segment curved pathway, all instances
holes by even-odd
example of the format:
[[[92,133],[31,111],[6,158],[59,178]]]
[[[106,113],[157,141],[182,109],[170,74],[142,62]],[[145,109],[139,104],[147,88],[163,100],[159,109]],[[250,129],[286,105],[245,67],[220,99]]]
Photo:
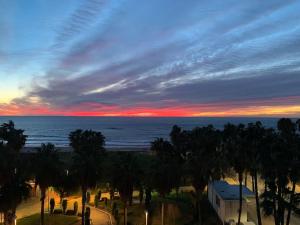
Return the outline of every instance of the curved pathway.
[[[35,214],[40,212],[40,204],[39,197],[33,197],[25,201],[21,204],[19,206],[16,213],[18,219]],[[107,212],[103,210],[94,208],[95,207],[90,207],[91,209],[91,217],[93,225],[114,225],[114,222],[112,216]],[[79,197],[69,197],[68,200],[68,208],[72,209],[74,201],[77,201],[79,204],[78,212],[81,212],[81,198]],[[54,194],[50,194],[50,198],[54,197],[55,198],[55,202],[58,203],[59,199],[57,195],[53,193]],[[49,210],[48,209],[47,201],[45,203],[45,211]]]

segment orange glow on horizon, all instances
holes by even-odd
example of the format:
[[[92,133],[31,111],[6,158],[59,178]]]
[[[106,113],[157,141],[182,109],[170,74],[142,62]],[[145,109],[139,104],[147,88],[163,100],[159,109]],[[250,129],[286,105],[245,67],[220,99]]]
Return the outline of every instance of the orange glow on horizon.
[[[15,116],[96,116],[117,116],[140,117],[240,117],[245,116],[249,117],[254,116],[277,117],[281,116],[296,117],[300,117],[300,96],[290,96],[290,97],[265,100],[259,100],[237,101],[216,103],[198,104],[173,104],[176,106],[156,107],[151,107],[151,103],[146,106],[127,107],[114,105],[108,105],[92,102],[86,102],[79,105],[62,108],[54,107],[38,98],[28,98],[27,102],[18,101],[18,100],[0,104],[0,115]]]
[[[207,105],[185,105],[173,107],[157,108],[143,107],[139,107],[128,109],[124,109],[116,107],[103,107],[103,110],[96,110],[92,111],[84,110],[84,107],[64,109],[55,109],[51,108],[47,105],[26,105],[20,106],[16,104],[0,104],[0,115],[5,116],[39,116],[43,115],[54,116],[115,116],[142,117],[217,117],[250,116],[264,116],[268,117],[275,116],[289,116],[293,117],[300,116],[300,105],[274,106],[231,106],[230,104],[221,106]]]

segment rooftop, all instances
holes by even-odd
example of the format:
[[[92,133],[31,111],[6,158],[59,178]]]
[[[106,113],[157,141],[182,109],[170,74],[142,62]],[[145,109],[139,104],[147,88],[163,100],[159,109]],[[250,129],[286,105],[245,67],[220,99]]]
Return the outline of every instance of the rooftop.
[[[214,181],[213,183],[212,181],[212,186],[222,199],[227,200],[239,200],[239,185],[231,185],[229,184],[225,181]],[[251,197],[255,196],[254,195],[254,193],[247,188],[248,187],[243,186],[242,193],[244,198]]]

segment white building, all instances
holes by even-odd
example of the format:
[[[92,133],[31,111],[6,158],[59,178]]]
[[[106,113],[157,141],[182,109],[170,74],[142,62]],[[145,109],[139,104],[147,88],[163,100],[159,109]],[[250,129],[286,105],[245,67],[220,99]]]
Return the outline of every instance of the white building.
[[[208,197],[209,201],[223,223],[224,224],[236,224],[238,220],[239,200],[239,185],[231,185],[224,181],[215,181],[208,184]],[[254,194],[247,187],[243,186],[243,196],[241,220],[241,223],[245,225],[248,224],[254,224],[248,222],[247,213],[247,200],[254,197]]]

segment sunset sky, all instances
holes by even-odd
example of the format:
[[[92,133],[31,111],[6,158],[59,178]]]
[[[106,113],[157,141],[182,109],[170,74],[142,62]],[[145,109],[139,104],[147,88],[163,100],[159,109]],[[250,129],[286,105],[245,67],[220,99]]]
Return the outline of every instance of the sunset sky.
[[[113,116],[287,116],[296,117],[300,115],[300,0],[277,0],[248,0],[218,0],[78,0],[0,0],[0,115],[58,115]]]

